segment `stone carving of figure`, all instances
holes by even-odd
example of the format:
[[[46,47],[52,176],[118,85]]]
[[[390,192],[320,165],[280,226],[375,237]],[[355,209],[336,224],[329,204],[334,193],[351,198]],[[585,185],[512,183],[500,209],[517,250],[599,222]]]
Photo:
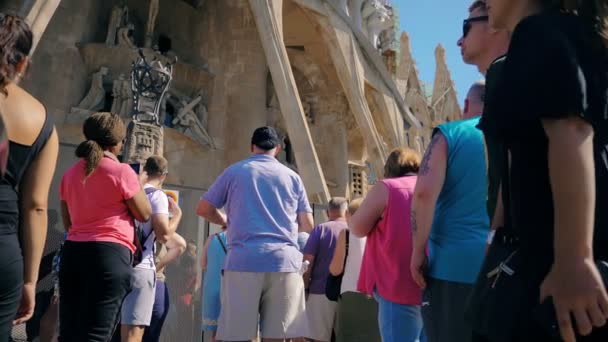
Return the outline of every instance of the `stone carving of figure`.
[[[414,148],[418,153],[422,155],[425,152],[422,140],[420,136],[416,136],[415,139],[414,144],[415,142]]]
[[[134,42],[132,37],[132,33],[134,29],[134,24],[130,23],[125,26],[121,27],[118,31],[118,45],[120,46],[124,46],[130,48],[136,48],[136,46]]]
[[[152,48],[152,43],[154,32],[157,17],[159,9],[159,0],[150,0],[149,10],[148,15],[148,20],[146,26],[145,38],[145,42],[144,47],[148,48]]]
[[[103,85],[103,77],[108,74],[108,67],[101,67],[99,71],[93,74],[92,79],[91,86],[87,94],[81,101],[78,106],[79,108],[94,111],[100,110],[104,107],[105,103],[105,98],[106,94]]]
[[[126,14],[128,10],[126,6],[125,7],[118,5],[113,7],[111,14],[107,32],[106,43],[108,45],[114,45],[116,42],[117,31],[123,24]]]
[[[208,127],[208,110],[206,105],[202,103],[195,109],[196,116],[199,120],[203,127],[206,128]]]
[[[196,112],[193,109],[198,106],[200,107],[204,106],[201,102],[203,97],[199,96],[189,102],[183,99],[179,101],[181,108],[177,113],[172,123],[178,130],[180,130],[195,140],[203,145],[212,146],[210,147],[215,148],[213,141],[206,128],[198,117]]]
[[[363,6],[363,5],[366,0],[348,0],[348,12],[352,20],[356,27],[364,31],[362,14]]]
[[[120,114],[123,117],[131,117],[133,113],[134,100],[133,99],[133,93],[131,87],[131,83],[130,79],[124,79],[122,82],[121,93],[122,101],[121,105]]]
[[[348,0],[333,0],[333,1],[339,10],[343,11],[343,13],[347,14],[348,16],[349,12]]]
[[[394,23],[387,8],[378,2],[378,0],[369,0],[364,7],[363,16],[366,26],[366,31],[372,44],[375,48],[379,48],[380,38],[380,33],[394,26]]]
[[[122,90],[123,84],[125,80],[125,74],[120,74],[118,78],[113,81],[112,93],[113,99],[111,110],[112,113],[121,115],[122,104],[124,100],[122,96]]]
[[[396,44],[397,44],[396,32],[393,25],[389,28],[381,32],[380,37],[380,49],[383,53],[389,50],[396,50],[397,46]]]

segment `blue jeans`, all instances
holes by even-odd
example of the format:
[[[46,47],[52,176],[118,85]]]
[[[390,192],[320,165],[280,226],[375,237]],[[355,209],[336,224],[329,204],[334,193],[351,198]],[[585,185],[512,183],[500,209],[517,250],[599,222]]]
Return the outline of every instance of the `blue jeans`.
[[[146,328],[144,334],[142,341],[145,342],[159,342],[165,320],[169,312],[170,302],[169,291],[164,281],[156,280],[156,286],[155,299],[152,316],[149,327]]]
[[[378,303],[379,307],[378,321],[381,336],[383,342],[426,342],[423,330],[423,324],[420,306],[414,305],[405,305],[394,303],[383,298],[376,292],[374,292],[374,297]]]

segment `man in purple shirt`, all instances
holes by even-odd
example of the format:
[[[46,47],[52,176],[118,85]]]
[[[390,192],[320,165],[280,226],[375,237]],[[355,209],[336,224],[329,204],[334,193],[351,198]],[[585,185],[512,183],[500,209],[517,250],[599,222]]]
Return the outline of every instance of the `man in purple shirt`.
[[[221,310],[218,326],[217,339],[224,341],[249,341],[257,338],[259,326],[263,342],[274,342],[303,336],[306,327],[304,284],[299,273],[303,258],[298,246],[298,231],[310,231],[313,223],[312,212],[301,178],[293,171],[279,162],[275,157],[281,149],[281,141],[273,127],[262,127],[255,130],[251,142],[252,156],[227,168],[202,197],[196,213],[219,226],[227,226],[228,251],[224,265],[221,292]],[[226,215],[220,212],[219,208],[225,208]]]
[[[331,262],[338,237],[341,231],[348,228],[346,221],[346,213],[348,206],[346,198],[336,197],[330,200],[327,214],[329,218],[328,222],[320,224],[314,228],[303,251],[305,260],[310,262],[310,267],[304,275],[304,277],[308,282],[309,296],[307,302],[307,314],[309,325],[309,331],[306,337],[314,341],[325,342],[330,342],[336,313],[337,302],[329,301],[325,294],[326,281],[329,275],[329,266]]]

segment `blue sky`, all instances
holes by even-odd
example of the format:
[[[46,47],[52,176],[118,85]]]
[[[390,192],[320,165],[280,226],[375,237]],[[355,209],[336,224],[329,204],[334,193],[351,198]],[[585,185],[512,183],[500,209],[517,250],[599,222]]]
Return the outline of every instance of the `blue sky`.
[[[408,32],[411,42],[414,57],[416,61],[421,80],[430,86],[434,82],[435,70],[435,63],[434,50],[438,43],[442,44],[446,50],[446,59],[454,82],[456,87],[461,106],[469,86],[475,81],[482,78],[476,67],[463,64],[460,54],[460,49],[455,45],[462,33],[462,20],[468,16],[468,6],[473,2],[470,0],[392,0],[393,3],[399,10],[402,31]]]

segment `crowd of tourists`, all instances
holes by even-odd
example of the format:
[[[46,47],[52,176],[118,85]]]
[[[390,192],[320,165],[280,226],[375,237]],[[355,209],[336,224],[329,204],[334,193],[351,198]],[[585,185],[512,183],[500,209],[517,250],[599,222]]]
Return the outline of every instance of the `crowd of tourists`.
[[[204,271],[201,329],[220,341],[294,341],[385,342],[608,341],[608,99],[608,4],[601,0],[477,0],[471,4],[459,44],[464,62],[476,66],[486,80],[472,85],[465,100],[463,119],[438,125],[423,156],[405,147],[394,149],[385,161],[384,174],[362,199],[330,198],[327,207],[327,222],[313,225],[313,212],[299,174],[276,160],[284,141],[271,126],[259,127],[251,138],[251,156],[226,168],[200,200],[196,214],[223,229],[205,240],[200,266]],[[162,191],[170,166],[161,155],[148,158],[140,174],[119,160],[127,130],[117,113],[94,113],[83,124],[84,141],[76,148],[77,161],[63,173],[59,193],[66,240],[55,260],[56,290],[48,316],[54,318],[41,339],[60,342],[109,341],[118,334],[122,342],[159,341],[170,303],[164,270],[190,248],[177,231],[183,214],[178,204]],[[36,303],[36,285],[46,235],[48,198],[59,149],[55,127],[43,104],[17,85],[28,66],[33,39],[29,26],[19,17],[0,13],[0,111],[10,139],[8,160],[0,185],[0,342],[9,341],[12,326],[31,319]],[[194,300],[190,289],[181,295],[177,311],[187,311]],[[185,268],[196,271],[195,251],[182,257]],[[188,289],[198,287],[196,276],[175,284]]]

